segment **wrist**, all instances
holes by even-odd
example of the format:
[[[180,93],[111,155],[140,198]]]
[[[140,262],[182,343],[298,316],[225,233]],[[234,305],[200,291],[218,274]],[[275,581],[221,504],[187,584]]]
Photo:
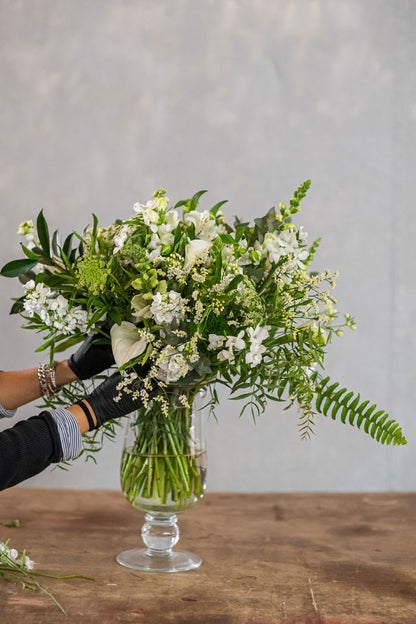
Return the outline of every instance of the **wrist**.
[[[75,404],[66,409],[74,415],[78,423],[80,429],[81,435],[91,430],[90,424],[88,420],[87,416],[85,412],[79,404]],[[86,406],[93,419],[94,426],[98,425],[97,424],[97,418],[93,409],[88,401],[82,399],[82,401]]]
[[[68,364],[68,360],[64,360],[56,363],[55,374],[56,386],[62,386],[71,383],[79,379],[69,366]]]

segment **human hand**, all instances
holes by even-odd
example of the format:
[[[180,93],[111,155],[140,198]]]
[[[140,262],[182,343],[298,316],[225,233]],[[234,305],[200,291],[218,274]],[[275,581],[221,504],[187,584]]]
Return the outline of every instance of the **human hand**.
[[[100,334],[94,334],[85,340],[74,354],[72,354],[68,360],[68,366],[80,380],[88,379],[104,371],[115,363],[112,351],[110,344],[96,344],[101,338]]]
[[[115,419],[130,413],[142,406],[142,400],[132,391],[119,390],[119,385],[122,380],[121,374],[117,371],[110,376],[93,390],[89,395],[77,403],[83,410],[89,422],[90,429],[97,428],[108,420]],[[88,409],[92,409],[93,415]],[[150,398],[152,393],[148,393]],[[94,421],[93,416],[95,417],[96,423]],[[113,400],[117,397],[117,401]]]

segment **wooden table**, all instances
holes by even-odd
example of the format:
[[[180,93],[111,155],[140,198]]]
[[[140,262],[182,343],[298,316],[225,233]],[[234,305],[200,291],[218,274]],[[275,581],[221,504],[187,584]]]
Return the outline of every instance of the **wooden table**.
[[[20,551],[25,547],[39,569],[57,574],[78,573],[94,576],[96,581],[44,579],[41,583],[58,598],[68,614],[66,618],[46,595],[22,590],[16,585],[0,581],[0,624],[98,623],[253,624],[416,624],[416,494],[395,493],[377,494],[233,494],[211,493],[180,517],[181,538],[178,546],[199,554],[203,559],[202,567],[194,571],[172,574],[139,572],[124,568],[115,561],[116,553],[142,543],[138,533],[144,516],[132,508],[118,491],[75,491],[14,488],[0,493],[0,523],[20,519],[20,528],[10,528],[0,525],[0,540],[11,539],[11,544]]]

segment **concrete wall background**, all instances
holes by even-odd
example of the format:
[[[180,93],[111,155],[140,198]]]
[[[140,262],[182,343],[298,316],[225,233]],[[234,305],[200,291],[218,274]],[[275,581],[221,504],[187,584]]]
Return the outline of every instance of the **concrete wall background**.
[[[416,6],[413,0],[275,0],[207,0],[198,3],[191,0],[87,0],[58,1],[0,0],[0,70],[3,88],[0,103],[0,212],[1,264],[20,255],[16,228],[21,221],[35,217],[42,207],[51,226],[65,233],[84,227],[95,211],[103,225],[130,213],[133,202],[147,200],[155,189],[164,186],[173,201],[187,197],[203,187],[210,190],[207,206],[228,198],[228,214],[251,218],[290,198],[292,192],[305,178],[312,178],[312,188],[296,221],[314,238],[324,238],[316,258],[322,267],[341,270],[336,291],[340,309],[355,315],[358,328],[330,345],[327,360],[328,374],[388,410],[401,423],[409,441],[408,447],[384,448],[354,428],[318,418],[315,437],[310,443],[299,440],[296,414],[284,414],[273,404],[254,427],[249,416],[239,421],[239,404],[223,399],[218,422],[207,423],[210,491],[407,490],[415,488],[416,403],[415,314],[416,310],[414,245],[416,230],[414,198],[416,96],[415,49]],[[121,431],[115,444],[107,444],[96,466],[80,461],[67,472],[49,470],[24,484],[39,487],[118,487],[118,467],[123,437]],[[22,330],[19,317],[9,317],[10,297],[21,294],[17,281],[1,279],[2,369],[15,369],[38,365],[37,338]],[[19,417],[28,417],[36,410],[31,406],[19,409]]]

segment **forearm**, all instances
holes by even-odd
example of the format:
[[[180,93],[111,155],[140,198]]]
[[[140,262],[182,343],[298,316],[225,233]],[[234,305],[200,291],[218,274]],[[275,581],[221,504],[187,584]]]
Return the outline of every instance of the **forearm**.
[[[38,371],[37,367],[35,368],[17,371],[0,371],[0,404],[6,409],[11,410],[28,403],[41,397],[42,393],[39,382]],[[77,378],[74,372],[69,368],[67,360],[56,363],[55,376],[56,385],[61,386],[75,381]]]
[[[62,448],[57,425],[52,415],[47,411],[25,421],[18,422],[15,426],[0,433],[0,490],[10,487],[42,471],[48,466],[61,460],[62,456]]]
[[[90,428],[87,417],[83,410],[80,406],[75,404],[67,408],[75,417],[78,423],[79,428],[82,435],[90,430]],[[92,417],[94,425],[98,424],[97,423],[97,419],[93,409],[89,403],[84,399],[83,401],[86,405]]]

